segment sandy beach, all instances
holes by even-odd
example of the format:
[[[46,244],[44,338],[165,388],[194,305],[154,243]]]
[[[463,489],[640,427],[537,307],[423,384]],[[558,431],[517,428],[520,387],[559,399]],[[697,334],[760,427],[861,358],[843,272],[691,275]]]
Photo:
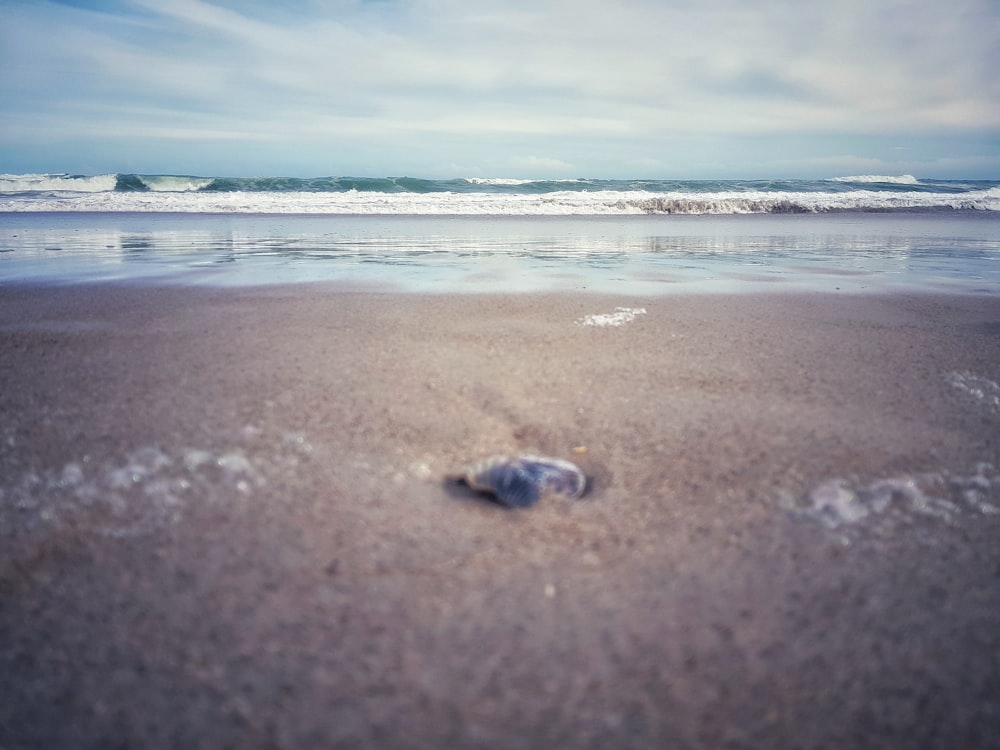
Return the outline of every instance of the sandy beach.
[[[0,300],[0,748],[541,748],[1000,748],[1000,476],[1000,412],[1000,298],[993,294],[933,295],[819,293],[616,297],[595,294],[413,295],[351,290],[325,284],[232,289],[126,284],[6,287]],[[465,464],[495,453],[540,452],[576,461],[591,476],[591,490],[578,502],[547,500],[528,510],[509,511],[443,479]],[[616,325],[591,325],[620,307],[632,312]]]

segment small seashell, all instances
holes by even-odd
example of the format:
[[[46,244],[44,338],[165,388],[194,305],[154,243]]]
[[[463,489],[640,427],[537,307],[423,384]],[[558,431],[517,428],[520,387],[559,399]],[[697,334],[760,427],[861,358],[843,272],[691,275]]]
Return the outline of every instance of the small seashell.
[[[581,470],[571,462],[559,459],[530,455],[523,455],[513,457],[495,456],[467,467],[460,477],[472,489],[494,495],[499,502],[508,507],[529,507],[543,497],[560,496],[569,499],[576,499],[583,495],[587,486],[587,479]]]

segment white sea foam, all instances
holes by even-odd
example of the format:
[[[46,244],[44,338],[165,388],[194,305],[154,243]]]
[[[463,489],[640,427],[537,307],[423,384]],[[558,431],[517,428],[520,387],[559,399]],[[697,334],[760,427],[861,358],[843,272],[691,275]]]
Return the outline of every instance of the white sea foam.
[[[213,180],[209,178],[204,178],[181,176],[157,175],[159,176],[142,176],[138,178],[153,192],[187,192],[199,190],[211,184]]]
[[[579,325],[599,327],[616,327],[624,325],[633,321],[639,315],[647,314],[646,308],[616,307],[614,313],[596,314],[587,315],[576,321]]]
[[[244,434],[240,439],[217,450],[194,448],[165,449],[158,446],[143,446],[116,460],[98,463],[87,455],[61,466],[23,473],[20,477],[8,477],[0,486],[0,538],[6,533],[18,533],[65,523],[105,536],[120,538],[149,534],[180,521],[191,505],[220,502],[248,496],[267,484],[271,473],[294,469],[313,449],[301,433],[291,433],[280,440],[271,440],[257,431]]]
[[[518,186],[522,185],[542,182],[549,183],[577,183],[582,181],[578,178],[542,179],[502,178],[493,178],[472,177],[463,179],[470,184],[506,186]]]
[[[90,176],[76,176],[65,174],[0,174],[0,194],[9,193],[34,192],[58,192],[63,191],[72,192],[101,193],[115,190],[117,175],[109,174]]]
[[[984,410],[1000,416],[1000,384],[988,378],[969,372],[961,372],[957,371],[946,374],[946,381],[954,387],[963,393]]]
[[[219,178],[167,175],[100,175],[89,177],[64,174],[0,175],[0,212],[145,212],[364,215],[477,215],[552,216],[652,214],[818,213],[844,211],[928,210],[946,209],[1000,211],[1000,188],[994,180],[969,183],[918,181],[911,175],[894,176],[864,175],[817,181],[729,181],[595,180],[577,179],[533,180],[516,178],[472,177],[461,180],[433,180],[393,178]],[[919,184],[923,190],[905,189]],[[533,190],[520,189],[532,183]]]
[[[831,181],[838,182],[865,183],[878,183],[891,184],[914,185],[920,184],[918,179],[912,175],[905,174],[897,176],[875,175],[866,175],[850,176],[830,178]]]
[[[83,193],[94,194],[113,193],[118,183],[118,174],[107,174],[91,176],[77,176],[65,174],[1,174],[0,179],[0,194],[35,193],[71,194]],[[136,183],[152,192],[187,192],[200,190],[213,182],[212,178],[164,175],[152,176],[129,176]]]
[[[0,212],[146,212],[362,215],[489,215],[542,216],[668,214],[820,213],[831,211],[870,210],[945,209],[1000,211],[1000,187],[962,193],[893,192],[861,190],[837,193],[807,192],[728,191],[711,193],[631,191],[558,191],[540,194],[435,192],[431,193],[393,193],[360,191],[332,192],[180,192],[174,191],[67,193],[52,197],[23,198],[16,196],[0,197]]]
[[[849,532],[871,525],[887,528],[895,524],[912,522],[919,517],[952,523],[967,515],[1000,515],[1000,474],[991,463],[977,463],[972,473],[928,472],[895,475],[866,482],[838,477],[822,483],[800,497],[781,492],[777,493],[777,504],[797,516],[814,521],[837,533],[842,542],[849,543],[851,539]],[[1000,384],[972,372],[955,372],[946,373],[945,380],[987,412],[1000,415]]]
[[[463,179],[470,184],[483,185],[492,185],[515,186],[529,184],[537,181],[530,179],[504,178],[492,178],[471,177]]]
[[[970,474],[955,474],[947,472],[929,472],[897,475],[864,482],[842,478],[835,478],[822,483],[800,497],[778,493],[778,504],[796,516],[816,522],[828,529],[840,533],[875,525],[910,523],[920,518],[952,523],[967,515],[1000,515],[1000,476],[991,463],[978,463]]]

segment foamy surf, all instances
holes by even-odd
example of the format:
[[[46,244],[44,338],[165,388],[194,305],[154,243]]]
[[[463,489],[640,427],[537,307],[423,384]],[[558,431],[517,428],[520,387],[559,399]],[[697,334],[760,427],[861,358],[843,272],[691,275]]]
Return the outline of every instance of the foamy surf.
[[[836,177],[830,179],[835,182],[896,184],[905,185],[915,185],[919,184],[919,180],[912,175],[907,174],[898,176],[882,175],[867,175]]]
[[[341,177],[294,178],[284,177],[211,177],[127,174],[86,176],[47,174],[0,175],[0,212],[137,212],[368,215],[563,216],[659,214],[711,215],[910,211],[1000,211],[1000,181],[966,182],[919,180],[910,175],[838,177],[824,180],[719,180],[711,181],[488,178],[429,179],[404,177],[369,178]]]

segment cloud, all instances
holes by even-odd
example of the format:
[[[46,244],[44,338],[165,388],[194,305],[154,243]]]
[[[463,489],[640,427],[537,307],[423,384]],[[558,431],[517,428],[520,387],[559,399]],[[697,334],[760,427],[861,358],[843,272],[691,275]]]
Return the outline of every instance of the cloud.
[[[834,3],[641,0],[477,0],[311,0],[294,5],[232,0],[106,0],[89,3],[7,0],[0,43],[0,155],[35,144],[117,138],[157,145],[169,141],[236,142],[285,149],[288,154],[325,147],[384,152],[392,157],[422,149],[430,153],[425,163],[513,164],[522,154],[548,154],[551,169],[655,160],[674,165],[705,139],[789,138],[823,140],[831,135],[876,138],[892,133],[980,139],[985,146],[1000,128],[1000,6],[991,0],[842,0]]]
[[[533,155],[518,157],[511,161],[511,167],[523,172],[532,173],[552,173],[550,172],[561,173],[573,169],[572,165],[562,160],[550,157],[541,157]]]

